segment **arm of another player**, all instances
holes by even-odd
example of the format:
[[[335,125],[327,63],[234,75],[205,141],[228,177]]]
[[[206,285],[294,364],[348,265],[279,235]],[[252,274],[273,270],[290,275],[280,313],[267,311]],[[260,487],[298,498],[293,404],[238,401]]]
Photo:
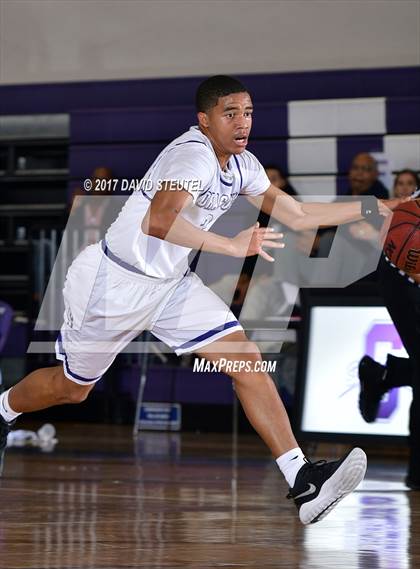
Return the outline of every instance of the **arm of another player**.
[[[184,247],[237,257],[251,256],[258,254],[271,263],[274,259],[263,249],[268,248],[282,248],[284,245],[278,241],[284,235],[275,232],[270,228],[261,228],[256,224],[230,238],[211,232],[202,230],[192,224],[181,215],[182,210],[192,203],[192,194],[185,190],[172,191],[165,189],[165,183],[161,190],[156,192],[141,225],[142,231],[146,234]]]
[[[270,185],[266,192],[258,196],[248,197],[248,200],[255,206],[297,232],[298,231],[338,225],[363,219],[361,212],[361,200],[339,203],[301,203],[278,188],[272,185]],[[401,203],[410,198],[395,198],[388,200],[378,200],[378,209],[380,214],[386,216]]]

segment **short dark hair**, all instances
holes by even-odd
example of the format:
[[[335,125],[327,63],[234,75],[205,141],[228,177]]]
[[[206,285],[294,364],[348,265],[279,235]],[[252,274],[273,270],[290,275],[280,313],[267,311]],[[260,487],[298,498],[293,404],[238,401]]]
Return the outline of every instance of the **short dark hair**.
[[[222,75],[216,75],[204,80],[197,89],[196,94],[196,106],[197,112],[205,112],[217,105],[219,98],[235,93],[248,92],[247,88],[237,79],[233,77]]]

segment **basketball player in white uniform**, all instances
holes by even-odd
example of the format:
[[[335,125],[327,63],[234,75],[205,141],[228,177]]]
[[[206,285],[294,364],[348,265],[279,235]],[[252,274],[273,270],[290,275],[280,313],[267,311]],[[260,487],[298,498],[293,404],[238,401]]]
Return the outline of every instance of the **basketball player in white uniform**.
[[[255,205],[295,230],[316,228],[322,225],[335,225],[361,219],[364,206],[359,202],[332,204],[301,204],[271,184],[258,160],[246,148],[252,124],[252,101],[247,89],[233,77],[215,76],[203,82],[196,93],[198,124],[168,145],[159,155],[145,176],[144,184],[128,200],[102,242],[88,247],[78,256],[69,269],[64,290],[65,310],[64,323],[56,343],[57,357],[63,365],[34,371],[0,396],[0,455],[4,453],[7,433],[19,414],[59,404],[83,401],[122,349],[144,329],[148,329],[177,353],[195,352],[212,361],[220,360],[258,362],[262,358],[257,346],[248,340],[240,324],[227,306],[188,269],[188,254],[193,249],[236,257],[259,254],[268,261],[273,260],[265,248],[281,246],[281,235],[256,225],[230,238],[211,232],[211,226],[232,204],[238,195],[244,195]],[[312,463],[306,459],[294,436],[285,410],[271,378],[265,372],[229,371],[237,394],[248,418],[270,449],[290,487],[289,495],[296,503],[301,521],[305,524],[320,520],[363,479],[366,467],[366,456],[361,449],[354,449],[339,461]],[[369,203],[368,215],[375,209],[384,214],[397,205],[399,200]]]

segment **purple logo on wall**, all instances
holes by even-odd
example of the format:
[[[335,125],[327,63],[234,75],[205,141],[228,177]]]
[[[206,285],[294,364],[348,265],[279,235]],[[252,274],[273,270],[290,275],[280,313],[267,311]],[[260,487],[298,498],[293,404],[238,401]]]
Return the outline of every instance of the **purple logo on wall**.
[[[375,348],[377,344],[385,342],[391,344],[393,350],[403,349],[403,345],[395,326],[391,323],[377,323],[372,326],[366,336],[365,353],[374,359],[375,359]],[[398,388],[394,388],[389,391],[385,399],[381,403],[379,408],[378,417],[380,419],[389,419],[397,407],[398,401]]]

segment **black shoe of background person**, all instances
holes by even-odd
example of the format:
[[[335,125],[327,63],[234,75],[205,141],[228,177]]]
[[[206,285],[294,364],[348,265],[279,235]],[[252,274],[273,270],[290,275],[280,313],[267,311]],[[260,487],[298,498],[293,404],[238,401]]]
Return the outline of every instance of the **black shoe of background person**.
[[[362,449],[354,448],[340,460],[328,462],[324,460],[318,461],[313,463],[309,461],[301,467],[297,474],[294,486],[290,488],[287,498],[294,499],[302,524],[316,523],[322,519],[347,495],[352,492],[363,479],[366,471],[367,461],[366,455]]]
[[[7,436],[15,422],[13,421],[9,423],[5,421],[0,414],[0,476],[2,475],[4,462],[4,456],[7,444]]]
[[[359,406],[360,413],[365,421],[370,423],[375,421],[378,413],[381,400],[387,389],[384,385],[384,377],[386,373],[386,367],[378,363],[369,356],[366,355],[360,360],[358,370],[360,383]]]
[[[414,479],[412,478],[408,475],[405,480],[405,485],[409,488],[414,491],[419,491],[420,489],[420,479]]]
[[[412,490],[420,490],[420,463],[419,459],[420,453],[420,449],[416,447],[415,449],[410,449],[410,455],[408,467],[405,482],[406,486]]]

